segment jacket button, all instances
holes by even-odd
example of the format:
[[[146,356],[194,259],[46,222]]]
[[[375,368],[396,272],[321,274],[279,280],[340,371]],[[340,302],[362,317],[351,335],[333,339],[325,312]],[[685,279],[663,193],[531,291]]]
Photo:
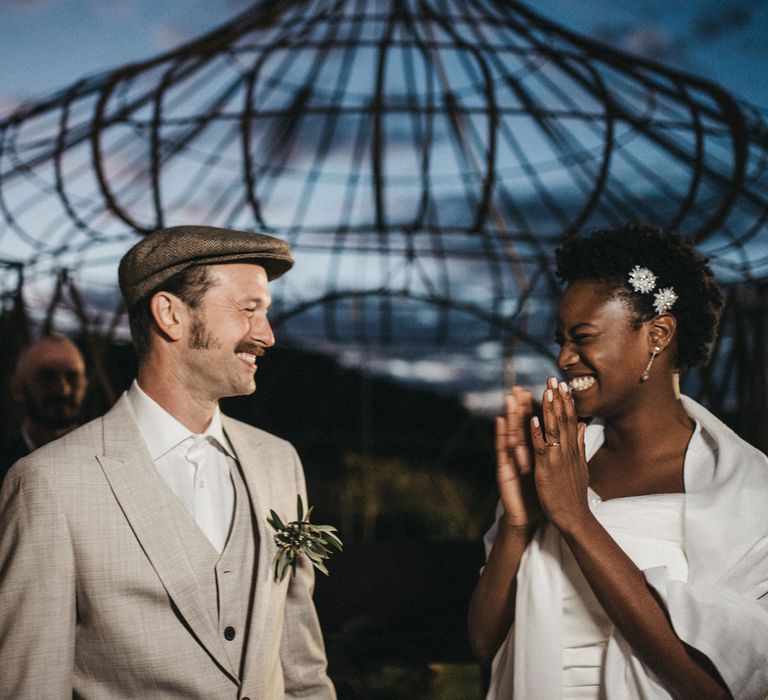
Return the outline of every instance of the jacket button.
[[[227,626],[224,631],[224,636],[226,640],[231,641],[235,638],[236,634],[236,632],[235,628],[231,626]]]

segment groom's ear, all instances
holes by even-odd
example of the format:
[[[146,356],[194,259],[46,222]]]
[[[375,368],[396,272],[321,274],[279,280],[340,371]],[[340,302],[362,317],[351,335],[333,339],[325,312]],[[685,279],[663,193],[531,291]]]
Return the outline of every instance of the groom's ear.
[[[181,340],[184,335],[184,329],[189,321],[190,311],[186,304],[177,296],[169,292],[161,291],[155,293],[150,301],[150,311],[160,335],[169,341],[174,342]]]

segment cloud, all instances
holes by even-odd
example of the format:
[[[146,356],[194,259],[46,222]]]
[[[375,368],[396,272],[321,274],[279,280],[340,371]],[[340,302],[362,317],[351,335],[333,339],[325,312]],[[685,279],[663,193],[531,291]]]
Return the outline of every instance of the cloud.
[[[628,50],[641,55],[650,56],[657,56],[661,53],[667,53],[675,43],[665,29],[657,26],[650,27],[641,27],[627,34],[624,39],[625,44]]]
[[[618,25],[600,25],[593,30],[592,36],[596,39],[621,50],[652,59],[662,61],[674,57],[676,62],[680,62],[680,55],[685,49],[683,43],[671,35],[664,27],[655,24],[641,25],[622,24]]]
[[[737,1],[724,4],[718,3],[710,3],[703,7],[695,19],[693,26],[694,34],[700,39],[706,41],[712,41],[734,32],[748,28],[752,22],[755,11],[759,3],[757,0],[735,0]]]
[[[3,3],[3,10],[7,10],[22,15],[29,15],[38,13],[46,9],[57,2],[59,0],[5,0]]]
[[[0,95],[0,119],[4,118],[11,114],[15,110],[23,104],[23,100],[19,97],[4,95]]]
[[[178,20],[169,20],[159,24],[151,29],[151,36],[153,45],[160,51],[166,51],[177,47],[185,43],[196,36],[197,32],[193,30],[182,21]]]
[[[125,0],[112,0],[109,2],[104,2],[100,0],[90,2],[91,11],[96,15],[112,23],[126,23],[134,19],[137,15],[137,7],[135,3],[126,2]]]

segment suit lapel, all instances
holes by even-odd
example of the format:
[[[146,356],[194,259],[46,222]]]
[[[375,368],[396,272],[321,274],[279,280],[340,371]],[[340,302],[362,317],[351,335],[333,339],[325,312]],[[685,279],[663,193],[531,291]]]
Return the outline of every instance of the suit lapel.
[[[183,539],[170,514],[178,504],[174,502],[175,496],[155,468],[128,406],[124,395],[103,418],[104,454],[97,457],[113,492],[138,541],[171,599],[195,636],[222,668],[237,682],[237,676],[229,662],[215,623],[210,617],[198,579],[189,561]]]

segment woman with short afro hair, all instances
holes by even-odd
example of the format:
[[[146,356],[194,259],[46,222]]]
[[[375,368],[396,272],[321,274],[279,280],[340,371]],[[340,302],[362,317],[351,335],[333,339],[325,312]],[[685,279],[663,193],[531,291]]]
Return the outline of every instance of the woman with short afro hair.
[[[487,561],[469,605],[470,642],[479,659],[493,663],[488,698],[650,700],[665,698],[734,698],[765,700],[768,689],[768,460],[697,403],[679,393],[679,372],[706,363],[724,301],[707,262],[676,234],[637,223],[568,240],[557,252],[557,275],[567,286],[558,305],[556,328],[561,378],[549,377],[540,415],[534,415],[531,391],[515,386],[505,400],[505,414],[496,421],[497,482],[501,496],[494,525],[485,537]]]
[[[637,266],[652,270],[656,276],[658,288],[674,287],[678,297],[673,310],[677,325],[678,352],[677,359],[679,369],[683,371],[705,364],[709,356],[709,348],[715,337],[724,300],[710,268],[681,237],[672,232],[640,224],[629,224],[622,228],[614,230],[599,230],[587,238],[571,238],[556,252],[557,275],[561,282],[568,284],[585,280],[601,281],[628,301],[634,310],[633,320],[638,326],[655,316],[652,294],[636,294],[626,285],[627,271]]]

